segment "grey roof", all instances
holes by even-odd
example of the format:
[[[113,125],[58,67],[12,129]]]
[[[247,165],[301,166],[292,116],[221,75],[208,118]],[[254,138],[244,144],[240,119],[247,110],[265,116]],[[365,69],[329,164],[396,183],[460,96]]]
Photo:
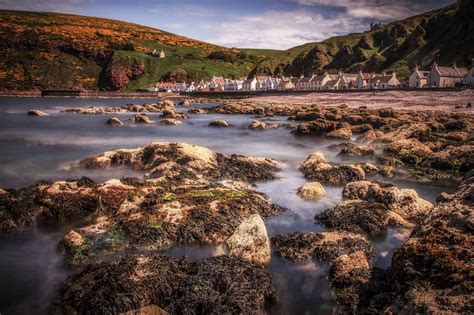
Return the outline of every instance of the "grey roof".
[[[451,77],[458,78],[460,77],[459,73],[454,69],[456,68],[448,67],[444,67],[438,66],[437,68],[441,75],[441,76],[446,77]]]
[[[378,82],[383,83],[387,83],[392,79],[392,75],[387,75],[389,76],[378,76],[373,78],[369,80],[369,83],[376,83]]]

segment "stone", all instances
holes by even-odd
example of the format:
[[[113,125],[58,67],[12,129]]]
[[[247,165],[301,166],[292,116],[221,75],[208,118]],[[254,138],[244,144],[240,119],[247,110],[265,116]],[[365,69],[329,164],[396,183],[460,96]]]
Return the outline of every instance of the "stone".
[[[175,125],[173,126],[181,125],[182,123],[182,122],[176,119],[170,118],[165,118],[160,121],[160,124],[165,125]]]
[[[36,109],[33,109],[29,110],[27,114],[30,116],[48,116],[48,114],[42,111]]]
[[[249,129],[255,129],[262,130],[267,128],[267,124],[266,123],[262,121],[254,120],[254,122],[253,120],[249,126]]]
[[[323,186],[318,182],[310,182],[312,183],[307,183],[298,189],[298,195],[300,195],[303,199],[310,200],[318,200],[322,198],[322,197],[326,195],[326,192]]]
[[[116,117],[112,117],[108,119],[106,123],[107,125],[116,126],[123,126],[123,122],[118,118]]]
[[[148,124],[155,123],[147,116],[142,114],[140,115],[135,115],[134,120],[136,121],[134,122]]]
[[[229,255],[239,257],[250,262],[263,265],[267,265],[270,261],[271,257],[270,248],[270,242],[267,233],[264,221],[257,213],[244,220],[237,228],[230,238],[226,242],[229,249]]]
[[[229,124],[224,120],[214,120],[216,121],[211,121],[209,124],[209,126],[214,127],[218,127],[222,128],[222,127],[226,128],[224,127],[229,127]]]
[[[350,128],[344,127],[345,128],[340,128],[334,131],[327,133],[326,137],[337,139],[341,139],[350,140],[352,136],[352,131]]]

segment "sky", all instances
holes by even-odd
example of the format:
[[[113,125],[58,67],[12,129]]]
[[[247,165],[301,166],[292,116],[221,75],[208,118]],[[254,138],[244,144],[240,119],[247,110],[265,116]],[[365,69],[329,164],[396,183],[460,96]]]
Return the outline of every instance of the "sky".
[[[320,41],[332,36],[368,30],[371,22],[385,23],[443,7],[455,2],[455,0],[273,0],[219,0],[215,1],[205,0],[172,0],[168,1],[158,0],[138,0],[134,1],[114,0],[46,0],[42,1],[26,0],[0,0],[0,9],[59,12],[117,19],[153,27],[173,33],[228,47],[249,48],[285,49],[310,42]]]

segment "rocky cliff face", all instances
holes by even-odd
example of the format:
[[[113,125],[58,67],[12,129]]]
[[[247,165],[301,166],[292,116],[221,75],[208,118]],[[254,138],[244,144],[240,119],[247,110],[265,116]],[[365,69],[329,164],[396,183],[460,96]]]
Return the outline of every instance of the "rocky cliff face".
[[[330,38],[319,43],[306,44],[302,46],[291,48],[283,54],[270,57],[259,65],[254,72],[261,74],[278,72],[282,67],[286,74],[296,76],[303,74],[308,75],[318,72],[342,69],[346,71],[355,71],[361,68],[367,71],[380,71],[390,69],[396,70],[403,77],[407,77],[416,62],[422,66],[431,65],[433,61],[443,64],[451,64],[456,61],[458,65],[467,66],[474,56],[474,24],[472,19],[474,8],[474,2],[467,0],[461,0],[457,3],[439,10],[412,17],[373,29],[367,32]]]

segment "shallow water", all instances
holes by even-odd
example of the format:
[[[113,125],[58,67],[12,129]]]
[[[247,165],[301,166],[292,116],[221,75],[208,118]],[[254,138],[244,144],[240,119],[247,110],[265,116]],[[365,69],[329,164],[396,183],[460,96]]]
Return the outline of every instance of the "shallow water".
[[[83,176],[88,176],[98,181],[123,177],[139,177],[143,175],[128,169],[98,170],[80,170],[68,167],[73,162],[109,150],[142,146],[151,141],[184,142],[204,146],[221,153],[271,157],[284,162],[278,180],[259,184],[256,189],[267,194],[273,202],[289,209],[286,213],[269,219],[266,223],[269,235],[298,231],[324,231],[323,227],[313,222],[314,215],[325,209],[333,206],[341,200],[342,186],[325,186],[327,195],[318,202],[303,201],[296,194],[296,190],[306,182],[302,174],[296,168],[312,151],[322,151],[328,160],[335,162],[349,162],[354,160],[341,157],[326,147],[337,142],[311,137],[294,137],[287,128],[253,131],[246,128],[256,116],[230,115],[192,115],[181,126],[143,125],[128,123],[118,129],[104,124],[110,115],[89,115],[60,113],[60,107],[92,106],[90,105],[113,106],[131,103],[140,104],[146,101],[119,99],[76,99],[0,98],[0,152],[0,187],[15,188],[35,183],[39,180],[55,180]],[[59,285],[70,272],[63,267],[62,259],[57,250],[57,243],[70,227],[61,227],[47,231],[34,229],[0,241],[0,314],[45,313]],[[328,266],[318,262],[293,263],[285,261],[274,255],[268,268],[281,297],[279,303],[270,313],[285,314],[296,314],[329,313],[334,309],[328,286]],[[375,264],[380,267],[389,267],[393,252],[409,235],[410,231],[404,228],[390,228],[386,237],[375,242],[376,255]],[[202,258],[222,254],[226,250],[221,246],[202,247],[196,246],[174,248],[167,251],[170,255],[179,257],[185,255],[196,258]],[[449,186],[430,186],[411,183],[399,176],[391,180],[399,186],[413,188],[424,198],[432,202],[440,192],[454,190]],[[225,119],[232,127],[221,129],[208,127],[208,123],[216,119]],[[51,116],[39,117],[26,116],[26,112],[33,107],[48,112]],[[271,117],[270,122],[290,124],[285,117]],[[124,121],[134,114],[116,114]],[[149,114],[151,119],[158,120],[158,114]]]

